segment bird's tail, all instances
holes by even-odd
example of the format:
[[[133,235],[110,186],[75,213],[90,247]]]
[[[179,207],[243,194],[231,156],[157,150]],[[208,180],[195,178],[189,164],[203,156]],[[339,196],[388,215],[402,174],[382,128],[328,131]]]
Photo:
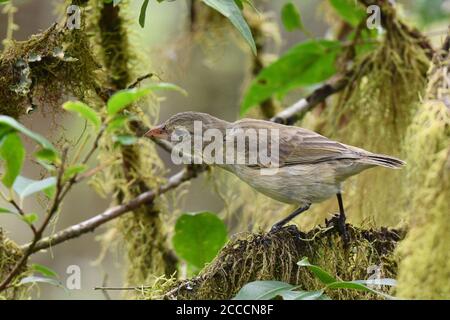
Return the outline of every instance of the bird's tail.
[[[390,168],[397,169],[401,168],[402,166],[406,164],[405,162],[401,160],[394,157],[389,156],[380,154],[370,154],[366,156],[365,156],[363,160],[364,163]]]

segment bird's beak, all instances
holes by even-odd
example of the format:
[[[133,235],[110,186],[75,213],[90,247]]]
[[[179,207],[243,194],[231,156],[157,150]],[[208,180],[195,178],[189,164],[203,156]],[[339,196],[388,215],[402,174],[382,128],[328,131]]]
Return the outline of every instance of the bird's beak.
[[[163,129],[163,125],[160,125],[156,127],[151,129],[144,134],[144,136],[152,138],[164,139],[168,139],[168,133]]]

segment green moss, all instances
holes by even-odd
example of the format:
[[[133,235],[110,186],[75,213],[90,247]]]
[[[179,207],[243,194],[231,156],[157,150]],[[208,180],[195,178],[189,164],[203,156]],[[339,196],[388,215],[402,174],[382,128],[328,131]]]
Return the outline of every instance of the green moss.
[[[404,25],[398,21],[391,7],[383,8],[386,33],[382,42],[374,51],[360,58],[355,62],[354,73],[349,84],[333,106],[328,107],[323,114],[323,121],[316,129],[328,136],[344,143],[363,148],[370,151],[405,158],[405,152],[402,148],[407,130],[415,113],[426,84],[426,73],[429,67],[429,59],[419,40],[406,31]],[[344,201],[348,208],[349,218],[353,223],[361,223],[369,219],[377,225],[397,225],[401,220],[401,214],[394,214],[402,211],[407,200],[404,196],[407,192],[406,170],[390,170],[382,168],[374,168],[350,179],[344,186]],[[332,205],[336,208],[335,201],[318,207],[314,213],[327,212]],[[324,218],[319,213],[319,219]]]
[[[12,241],[5,237],[1,228],[0,229],[0,282],[10,273],[18,261],[22,256],[22,252],[20,248]],[[29,296],[28,291],[26,287],[22,286],[23,287],[12,287],[3,291],[0,295],[0,300],[7,299],[24,299]],[[26,266],[23,269],[24,273],[26,270]]]
[[[448,86],[450,79],[450,56],[447,52],[445,57],[435,57],[435,64],[431,70],[427,92],[426,99],[419,109],[408,131],[406,142],[409,166],[408,175],[408,183],[411,187],[409,196],[410,202],[407,212],[407,218],[410,223],[410,230],[406,238],[399,248],[399,254],[401,258],[398,293],[401,297],[421,299],[450,299],[450,200],[450,126],[450,90]]]
[[[53,112],[57,112],[63,99],[70,93],[80,99],[86,100],[88,96],[93,95],[96,87],[97,79],[96,71],[99,67],[91,53],[88,36],[80,30],[67,30],[55,25],[44,32],[33,36],[27,41],[17,41],[10,44],[0,57],[0,113],[17,118],[27,113],[30,107],[48,105]]]
[[[120,218],[112,228],[118,231],[124,247],[127,264],[126,277],[126,284],[134,286],[151,285],[162,276],[171,277],[176,271],[176,261],[172,256],[167,243],[168,232],[165,228],[165,206],[164,199],[159,199],[157,203],[153,203]],[[156,188],[165,180],[157,177],[163,176],[164,170],[153,143],[146,139],[141,139],[136,145],[128,146],[117,146],[111,137],[107,137],[101,142],[99,161],[113,161],[113,165],[99,173],[93,183],[101,193],[113,193],[116,202],[121,203],[135,197],[143,192]],[[134,69],[134,65],[140,62],[133,46],[131,46],[130,33],[127,27],[128,21],[126,15],[127,2],[121,2],[120,6],[114,6],[99,0],[90,3],[93,9],[89,24],[89,30],[97,36],[95,40],[97,51],[102,60],[108,75],[107,81],[108,87],[114,91],[126,88],[137,76],[141,76],[143,71],[143,64],[139,66],[138,72]],[[139,103],[129,107],[128,111],[134,114],[139,121],[131,123],[123,133],[127,134],[136,135],[139,130],[139,122],[149,125],[150,121]],[[155,115],[154,108],[150,108]],[[147,104],[151,104],[150,99]]]
[[[166,291],[165,298],[190,299],[230,299],[237,293],[242,286],[249,282],[257,280],[278,280],[298,285],[301,290],[316,290],[324,287],[311,272],[304,268],[299,268],[296,263],[306,255],[312,263],[321,267],[341,279],[348,280],[367,279],[371,275],[367,268],[375,265],[381,267],[382,277],[395,277],[397,268],[396,262],[393,258],[393,251],[397,242],[401,237],[401,232],[390,230],[372,230],[366,231],[350,227],[349,231],[353,240],[348,250],[343,249],[341,238],[335,228],[329,229],[323,229],[317,228],[305,234],[290,226],[275,233],[263,234],[252,234],[230,241],[214,261],[203,269],[197,277],[179,282]],[[367,293],[351,290],[330,291],[326,293],[334,299],[374,299],[379,298]]]

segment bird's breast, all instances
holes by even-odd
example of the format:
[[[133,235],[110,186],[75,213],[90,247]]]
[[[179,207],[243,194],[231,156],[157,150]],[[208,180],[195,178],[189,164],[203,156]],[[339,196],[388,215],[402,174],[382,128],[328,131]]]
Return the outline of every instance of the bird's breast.
[[[287,203],[298,204],[315,203],[320,202],[336,194],[340,188],[340,184],[336,180],[334,168],[330,164],[322,163],[324,164],[286,166],[279,168],[267,170],[258,168],[253,168],[243,165],[226,165],[220,166],[231,172],[258,191],[276,200]]]

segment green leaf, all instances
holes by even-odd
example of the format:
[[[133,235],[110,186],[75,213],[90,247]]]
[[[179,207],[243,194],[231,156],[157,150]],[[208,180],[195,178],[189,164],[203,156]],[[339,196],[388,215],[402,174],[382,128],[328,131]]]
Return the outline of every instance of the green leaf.
[[[30,225],[31,225],[38,220],[39,217],[38,216],[36,213],[28,213],[30,214],[26,214],[22,217],[23,221],[24,221]]]
[[[64,173],[63,176],[63,180],[66,181],[70,180],[73,177],[83,172],[87,169],[87,166],[82,164],[77,164],[79,165],[74,165],[67,168]]]
[[[11,0],[0,0],[0,4],[2,4],[10,1]]]
[[[17,177],[20,173],[24,162],[25,156],[25,150],[23,146],[20,138],[18,134],[14,132],[11,132],[4,136],[0,143],[0,156],[5,162],[5,171],[3,175],[2,181],[4,185],[8,188],[12,187]]]
[[[283,298],[283,300],[323,300],[324,292],[323,290],[313,291],[299,291],[285,290],[287,291],[282,291],[277,294]]]
[[[50,268],[40,264],[35,263],[31,265],[31,269],[34,271],[38,272],[47,277],[57,277],[58,275],[54,270],[50,269]]]
[[[199,269],[203,268],[205,264],[210,262],[227,241],[227,230],[223,221],[214,214],[210,212],[200,212],[196,213],[186,213],[181,215],[177,220],[175,227],[175,233],[172,240],[174,248],[178,256]]]
[[[115,115],[129,105],[134,102],[156,90],[173,90],[185,93],[185,91],[179,87],[173,84],[167,83],[155,83],[157,84],[152,84],[145,87],[139,88],[128,89],[119,91],[110,98],[107,103],[107,110],[109,115]]]
[[[345,21],[354,27],[358,25],[366,16],[366,13],[363,7],[359,3],[358,1],[354,0],[330,0],[330,4],[341,17]]]
[[[287,31],[292,31],[296,29],[304,30],[302,29],[304,29],[300,14],[298,10],[295,5],[291,2],[289,2],[284,5],[281,11],[281,18],[284,26]]]
[[[149,1],[150,0],[144,0],[140,10],[139,21],[140,26],[141,26],[143,29],[145,25],[146,13]]]
[[[339,281],[327,284],[326,288],[331,289],[350,289],[363,291],[367,292],[371,292],[384,297],[385,298],[391,300],[396,299],[396,298],[390,295],[377,290],[375,290],[371,288],[364,285],[363,283],[367,281],[373,282],[369,280],[357,280],[355,281]],[[393,279],[388,279],[391,280]]]
[[[0,214],[16,214],[18,213],[10,210],[11,209],[2,208],[0,206]]]
[[[123,116],[117,116],[115,117],[108,123],[107,128],[106,130],[109,132],[114,132],[121,129],[125,127],[125,125],[129,119],[129,117],[125,115],[121,115]]]
[[[35,180],[26,178],[22,176],[18,176],[13,186],[14,190],[22,200],[26,197],[41,191],[45,192],[47,196],[51,197],[52,191],[56,184],[56,178],[52,177],[46,178],[42,180]]]
[[[336,279],[330,274],[321,268],[317,266],[310,264],[307,257],[304,257],[301,261],[297,262],[297,265],[301,267],[307,267],[310,271],[314,273],[314,274],[322,283],[327,284],[338,282],[338,280]]]
[[[395,279],[389,278],[382,278],[378,279],[360,280],[355,280],[351,282],[362,284],[365,285],[378,285],[391,286],[395,286],[397,285],[397,281]]]
[[[46,162],[47,164],[51,163],[54,159],[54,152],[48,149],[42,149],[38,151],[34,154],[36,160]]]
[[[335,74],[336,70],[334,65],[336,58],[342,47],[338,41],[322,40],[309,40],[293,47],[284,54],[276,61],[262,70],[258,75],[251,83],[244,97],[241,107],[241,115],[245,114],[254,106],[276,94],[282,95],[291,90],[299,87],[312,85],[323,81]]]
[[[52,278],[37,276],[36,276],[32,275],[34,276],[29,276],[24,278],[20,280],[19,285],[27,284],[32,283],[46,283],[52,285],[52,286],[63,287],[62,283],[56,279]]]
[[[45,149],[54,156],[52,156],[53,161],[58,158],[56,149],[53,146],[49,141],[40,135],[32,131],[25,127],[14,119],[8,116],[3,116],[3,114],[0,118],[0,133],[5,132],[5,127],[18,131],[23,134],[31,138]]]
[[[101,119],[97,112],[95,111],[90,107],[82,102],[78,101],[68,101],[63,104],[63,109],[69,111],[78,113],[78,115],[85,119],[92,124],[93,124],[96,129],[99,129],[101,125]]]
[[[274,298],[284,292],[295,287],[285,282],[277,281],[253,281],[243,286],[233,300],[269,300]]]
[[[239,7],[234,0],[203,0],[204,3],[216,10],[230,20],[230,21],[241,34],[247,42],[252,50],[253,54],[257,54],[256,50],[256,46],[250,29],[245,20]]]
[[[130,135],[115,135],[117,136],[113,136],[113,141],[116,142],[121,145],[126,146],[132,145],[136,143],[138,141],[137,137]]]

